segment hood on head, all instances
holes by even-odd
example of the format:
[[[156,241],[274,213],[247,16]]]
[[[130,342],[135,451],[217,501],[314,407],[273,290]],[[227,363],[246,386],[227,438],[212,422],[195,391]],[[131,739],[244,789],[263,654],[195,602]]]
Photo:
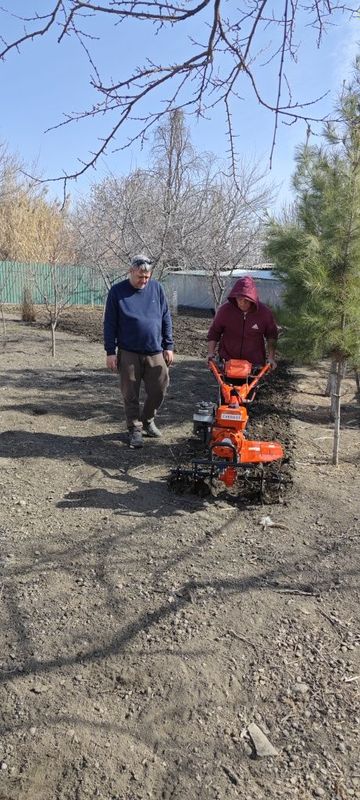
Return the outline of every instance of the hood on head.
[[[254,281],[251,276],[245,276],[238,279],[230,291],[228,295],[228,300],[234,302],[236,297],[242,297],[247,299],[251,301],[257,308],[259,301],[257,289]]]

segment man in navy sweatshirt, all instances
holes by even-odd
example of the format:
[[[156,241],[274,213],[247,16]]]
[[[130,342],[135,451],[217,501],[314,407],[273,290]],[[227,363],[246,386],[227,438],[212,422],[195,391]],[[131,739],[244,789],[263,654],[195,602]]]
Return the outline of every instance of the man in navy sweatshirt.
[[[143,447],[143,432],[148,436],[155,438],[160,437],[161,433],[155,424],[154,418],[163,401],[169,382],[169,365],[173,363],[172,322],[165,294],[160,283],[151,278],[152,270],[151,261],[144,255],[137,255],[132,260],[128,278],[116,284],[110,289],[107,299],[104,318],[104,344],[107,355],[106,364],[111,371],[119,370],[121,390],[123,396],[129,436],[129,447],[138,448]],[[139,401],[141,380],[147,392],[141,414]]]

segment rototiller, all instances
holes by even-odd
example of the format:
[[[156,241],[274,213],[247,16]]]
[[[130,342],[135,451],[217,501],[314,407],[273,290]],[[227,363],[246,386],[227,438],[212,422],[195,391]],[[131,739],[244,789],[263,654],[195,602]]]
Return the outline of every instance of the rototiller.
[[[199,403],[193,416],[194,432],[208,448],[207,458],[193,458],[191,468],[178,467],[172,471],[170,478],[170,486],[179,493],[190,492],[203,495],[210,493],[218,480],[228,489],[233,487],[247,496],[255,494],[263,499],[269,484],[281,486],[280,469],[284,455],[283,447],[277,442],[265,442],[247,439],[246,428],[249,419],[248,406],[253,402],[260,382],[271,369],[269,363],[254,371],[250,362],[243,360],[229,360],[221,363],[211,358],[209,366],[219,386],[219,399],[217,404],[206,402]],[[279,469],[273,470],[265,469],[276,461]]]

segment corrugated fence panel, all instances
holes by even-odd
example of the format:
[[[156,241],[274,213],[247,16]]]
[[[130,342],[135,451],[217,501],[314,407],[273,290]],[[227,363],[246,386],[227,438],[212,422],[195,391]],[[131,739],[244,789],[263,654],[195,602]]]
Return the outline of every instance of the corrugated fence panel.
[[[70,305],[102,305],[107,295],[107,290],[101,276],[94,268],[79,266],[59,266],[53,267],[48,264],[27,264],[15,262],[0,261],[0,302],[15,304],[21,304],[25,288],[29,288],[34,304],[43,304],[46,297],[49,302],[54,302],[56,292],[59,303],[65,300]]]

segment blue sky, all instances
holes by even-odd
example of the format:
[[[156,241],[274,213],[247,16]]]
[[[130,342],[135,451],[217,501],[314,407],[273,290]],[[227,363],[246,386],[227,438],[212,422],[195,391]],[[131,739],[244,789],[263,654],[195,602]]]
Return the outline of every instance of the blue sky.
[[[0,129],[0,138],[29,165],[36,162],[44,177],[54,177],[79,167],[79,159],[84,158],[97,146],[99,138],[107,132],[110,122],[109,117],[93,118],[45,133],[46,129],[62,120],[65,114],[87,108],[95,99],[89,85],[89,65],[78,43],[69,39],[58,45],[54,34],[24,45],[19,53],[12,51],[0,65],[0,99],[2,111]],[[296,30],[296,38],[300,45],[298,63],[289,70],[294,99],[311,100],[329,91],[328,96],[316,107],[316,115],[330,113],[343,79],[349,76],[360,38],[360,19],[337,18],[337,24],[331,27],[318,51],[314,32],[308,28]],[[96,30],[104,38],[91,43],[104,79],[124,77],[135,63],[143,64],[147,56],[163,62],[170,49],[173,58],[183,52],[185,29],[177,29],[173,35],[155,34],[152,25],[140,23],[113,28],[113,19],[96,18]],[[260,161],[264,170],[268,170],[272,138],[273,119],[270,113],[260,108],[245,84],[240,88],[245,101],[233,99],[232,108],[238,154],[246,161]],[[147,149],[142,151],[135,145],[121,152],[111,152],[125,141],[122,137],[109,148],[107,158],[102,156],[96,168],[68,187],[73,200],[87,192],[91,183],[109,174],[125,174],[137,166],[147,166]],[[291,126],[280,125],[269,179],[279,187],[279,203],[290,199],[289,180],[294,168],[294,152],[296,145],[304,141],[305,129],[301,122]],[[224,112],[219,106],[200,121],[190,116],[188,120],[196,149],[210,151],[225,161],[227,149]],[[11,9],[14,14],[30,16],[33,9],[41,14],[54,5],[50,0],[11,0]],[[20,22],[0,10],[0,23],[3,38],[9,40],[12,34],[22,32]],[[262,88],[270,97],[274,95],[273,71],[270,65],[258,72]],[[202,30],[199,23],[187,26],[185,33],[199,39]],[[61,184],[52,184],[51,193],[62,195]],[[3,6],[10,8],[10,0],[3,0]],[[267,46],[264,38],[260,46]]]

